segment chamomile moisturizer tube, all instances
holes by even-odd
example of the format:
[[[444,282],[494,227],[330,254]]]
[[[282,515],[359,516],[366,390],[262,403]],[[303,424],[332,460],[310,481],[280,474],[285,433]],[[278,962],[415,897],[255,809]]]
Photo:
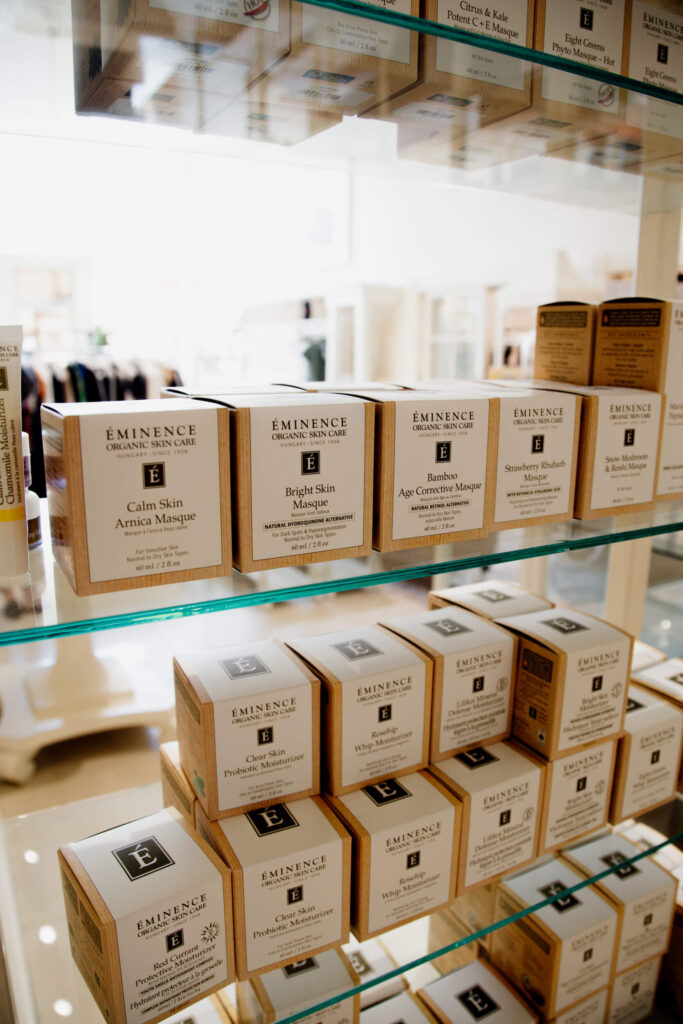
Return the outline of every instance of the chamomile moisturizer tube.
[[[7,577],[23,575],[28,571],[27,533],[24,500],[24,481],[21,434],[21,351],[23,334],[21,326],[0,326],[0,576]]]

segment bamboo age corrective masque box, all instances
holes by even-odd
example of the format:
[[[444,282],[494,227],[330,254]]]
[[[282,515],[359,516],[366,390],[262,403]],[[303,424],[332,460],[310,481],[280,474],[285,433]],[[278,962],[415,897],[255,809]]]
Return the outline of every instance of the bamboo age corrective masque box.
[[[231,410],[235,518],[233,524],[235,566],[243,572],[371,554],[372,537],[372,476],[374,412],[371,404],[352,397],[298,392],[290,395],[212,396],[210,400]]]
[[[426,766],[429,758],[429,739],[433,666],[431,660],[412,645],[379,626],[362,626],[356,629],[291,641],[287,644],[315,670],[323,684],[323,702],[325,789],[332,794],[337,795],[365,784],[415,771]]]
[[[479,959],[419,989],[418,996],[436,1017],[440,1024],[470,1024],[474,1021],[485,1019],[493,1024],[536,1024],[538,1018],[514,991],[511,984],[494,969]]]
[[[318,796],[285,803],[275,804],[216,822],[208,822],[199,805],[197,814],[199,832],[210,842],[232,869],[235,916],[235,949],[237,978],[244,980],[267,969],[281,967],[348,941],[350,906],[351,838],[337,817]]]
[[[533,375],[536,380],[553,380],[582,385],[590,385],[592,381],[593,355],[595,338],[596,306],[587,303],[577,302],[554,302],[539,306],[537,313]]]
[[[320,682],[300,659],[277,640],[263,640],[180,656],[174,659],[177,725],[181,761],[208,819],[215,820],[286,799],[293,800],[319,792],[320,734]]]
[[[558,895],[582,882],[583,878],[563,861],[550,857],[522,872],[508,876],[498,883],[496,902],[496,921],[557,896],[544,907],[492,933],[491,954],[493,964],[536,1006],[543,1009],[544,1017],[551,1018],[610,983],[613,968],[618,914],[605,898],[589,885],[568,895]]]
[[[363,940],[428,913],[449,903],[455,896],[457,860],[461,815],[460,804],[441,783],[424,772],[418,772],[395,779],[384,780],[338,797],[326,796],[327,800],[353,836],[354,890],[352,896],[352,930],[358,939]]]
[[[41,411],[53,553],[78,595],[88,595],[124,589],[226,575],[231,572],[230,513],[229,421],[226,411],[206,402],[151,400],[43,405]]]
[[[546,783],[541,813],[541,829],[538,851],[539,855],[562,847],[604,826],[607,821],[616,753],[616,739],[592,744],[568,755],[558,756],[545,763]]]
[[[444,608],[451,606],[461,607],[486,619],[495,620],[511,616],[552,609],[554,603],[515,584],[502,580],[488,579],[472,584],[465,584],[429,592],[429,609]]]
[[[570,608],[506,618],[499,623],[519,637],[520,645],[514,697],[512,734],[528,746],[551,759],[597,741],[617,738],[622,732],[633,639],[622,630],[597,618]]]
[[[500,743],[473,748],[430,766],[430,772],[460,800],[463,808],[458,877],[458,894],[496,878],[529,862],[536,857],[545,772],[539,758],[508,743]]]
[[[432,719],[430,749],[430,762],[437,761],[472,746],[490,744],[509,736],[512,711],[512,692],[516,661],[517,639],[512,633],[470,612],[454,607],[430,611],[383,622],[384,626],[420,648],[434,661]]]
[[[210,847],[195,834],[175,810],[166,810],[60,848],[59,859],[72,955],[100,1009],[109,1024],[151,1024],[234,981],[230,872]]]

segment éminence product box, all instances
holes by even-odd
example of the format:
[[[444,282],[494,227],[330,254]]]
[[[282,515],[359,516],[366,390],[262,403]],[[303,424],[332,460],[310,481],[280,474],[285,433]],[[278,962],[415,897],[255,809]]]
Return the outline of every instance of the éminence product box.
[[[637,677],[639,673],[654,666],[667,661],[667,655],[650,645],[646,644],[639,640],[635,640],[631,665],[631,677],[633,681],[638,682],[642,681]],[[679,666],[674,670],[678,673],[682,673],[679,685],[683,682],[683,660],[675,659],[679,661]],[[647,685],[646,682],[641,685]]]
[[[513,681],[516,667],[517,639],[511,632],[468,611],[454,607],[434,610],[386,621],[382,625],[417,646],[434,661],[430,762],[437,761],[470,747],[489,744],[508,737],[511,725]]]
[[[190,826],[195,827],[195,811],[197,800],[195,792],[180,762],[179,746],[177,741],[170,741],[159,745],[161,783],[163,803],[164,807],[174,807],[186,820]]]
[[[385,780],[337,797],[327,796],[327,800],[353,837],[354,889],[352,896],[352,930],[358,939],[364,940],[428,913],[449,903],[455,897],[458,846],[461,820],[460,804],[441,783],[425,772],[418,772],[396,779]]]
[[[492,967],[479,959],[428,984],[417,993],[419,997],[441,1024],[466,1024],[485,1019],[493,1024],[534,1024],[539,1018],[513,989],[511,984]]]
[[[77,594],[84,595],[226,575],[231,572],[229,424],[226,412],[210,404],[176,399],[42,405],[41,412],[53,553]]]
[[[618,913],[602,895],[589,886],[561,895],[582,881],[582,876],[564,862],[555,858],[547,858],[527,870],[507,877],[498,883],[496,906],[496,921],[545,901],[552,901],[528,915],[492,933],[490,947],[493,964],[550,1019],[607,985],[612,977],[618,919]]]
[[[381,1002],[361,1012],[361,1024],[434,1024],[435,1019],[423,1003],[419,1000],[409,990]]]
[[[622,733],[631,658],[632,638],[619,628],[575,609],[556,609],[502,620],[501,624],[519,637],[520,647],[514,698],[513,735],[533,749],[551,759],[597,741],[617,738]]]
[[[323,689],[325,788],[330,794],[337,795],[371,782],[394,777],[426,767],[428,763],[433,663],[422,651],[380,626],[362,626],[355,629],[289,641],[288,645],[319,674]]]
[[[524,865],[534,859],[537,853],[545,770],[537,757],[505,742],[483,747],[475,747],[432,765],[429,770],[461,801],[463,810],[459,857],[458,892],[480,885]]]
[[[597,992],[576,1004],[571,1008],[557,1015],[550,1020],[543,1018],[546,1024],[606,1024],[606,1017],[609,994],[609,989],[605,987]]]
[[[60,848],[59,859],[72,955],[102,1013],[111,1024],[151,1024],[234,981],[230,871],[210,847],[191,830],[176,811],[165,810]]]
[[[554,608],[554,603],[515,584],[506,581],[494,579],[487,579],[482,581],[431,591],[429,595],[429,609],[457,606],[490,620],[494,620]]]
[[[609,998],[607,1024],[637,1024],[650,1018],[654,1008],[658,980],[662,963],[662,957],[656,957],[615,976],[609,991]]]
[[[581,749],[545,762],[546,780],[543,805],[541,811],[541,827],[538,855],[558,849],[603,827],[608,819],[611,788],[615,765],[616,739],[591,744]]]
[[[233,873],[236,972],[239,980],[245,980],[267,969],[282,967],[347,942],[349,931],[351,860],[351,838],[337,817],[318,796],[273,805],[210,823],[198,807],[198,829],[230,867]]]
[[[210,401],[231,408],[235,514],[233,529],[235,566],[243,572],[368,555],[372,545],[372,476],[374,411],[370,403],[348,396],[298,392],[286,395],[212,395]]]
[[[592,376],[595,335],[596,306],[582,302],[551,302],[539,306],[537,313],[533,375],[536,380],[553,380],[582,385],[593,384]]]
[[[208,819],[214,820],[283,800],[310,796],[319,791],[320,733],[320,683],[306,665],[277,640],[265,640],[183,655],[174,659],[177,726],[181,762]]]
[[[631,9],[627,75],[632,78],[679,93],[683,92],[683,14],[676,0],[632,0]]]
[[[353,937],[342,949],[348,958],[361,983],[366,984],[373,980],[383,977],[397,968],[398,964],[379,939],[371,939],[361,943]],[[360,992],[360,1006],[362,1010],[400,994],[409,987],[404,974],[399,974],[365,988]]]

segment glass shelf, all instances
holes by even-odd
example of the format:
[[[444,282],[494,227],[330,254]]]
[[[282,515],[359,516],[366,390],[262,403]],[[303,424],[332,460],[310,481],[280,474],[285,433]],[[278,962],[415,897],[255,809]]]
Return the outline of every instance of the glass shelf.
[[[0,626],[0,646],[97,631],[180,617],[264,604],[430,576],[467,569],[673,533],[683,529],[683,504],[671,502],[660,503],[653,511],[590,521],[576,521],[492,533],[485,539],[384,554],[374,553],[366,558],[344,560],[245,574],[235,571],[233,576],[123,591],[90,597],[77,597],[51,554],[47,505],[43,501],[43,548],[32,553],[33,576],[27,586],[5,589]]]
[[[72,1008],[67,1015],[80,1024],[94,1024],[102,1020],[95,1003],[71,959],[56,852],[58,846],[155,811],[161,806],[160,786],[156,784],[138,789],[128,790],[0,822],[0,925],[4,933],[7,964],[18,1020],[23,1024],[40,1024],[55,1019],[55,1003]],[[464,914],[459,926],[456,921],[453,941],[443,942],[428,916],[384,934],[381,940],[398,965],[387,973],[282,1019],[282,1024],[288,1024],[379,983],[409,972],[411,987],[419,987],[437,976],[438,958],[474,950],[473,942],[485,940],[486,935],[551,903],[554,899],[577,891],[625,866],[620,864],[504,920],[493,921],[473,931],[466,923],[471,914],[461,899],[450,905],[449,911]],[[683,801],[680,797],[654,814],[665,820],[669,838],[659,837],[653,832],[638,835],[639,852],[624,863],[629,864],[683,842]],[[618,828],[631,838],[638,827],[632,823]],[[442,969],[451,969],[452,957],[441,964]]]

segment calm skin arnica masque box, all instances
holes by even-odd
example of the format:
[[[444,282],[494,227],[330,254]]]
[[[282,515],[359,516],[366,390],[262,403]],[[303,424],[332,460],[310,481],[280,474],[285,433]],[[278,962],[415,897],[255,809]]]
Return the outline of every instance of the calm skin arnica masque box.
[[[515,584],[501,580],[488,580],[432,591],[429,595],[429,609],[457,606],[490,620],[554,608],[554,603]]]
[[[306,666],[278,640],[265,640],[184,655],[174,659],[177,725],[181,762],[208,819],[215,820],[278,801],[309,796],[319,791],[320,736],[320,682]]]
[[[72,955],[104,1017],[111,1024],[153,1024],[234,980],[230,871],[211,848],[191,830],[175,810],[165,810],[60,848],[59,859]]]
[[[386,627],[417,646],[433,659],[434,665],[430,762],[437,761],[472,746],[491,744],[509,736],[512,711],[512,692],[516,661],[517,640],[512,633],[468,611],[453,607],[433,610],[384,622]]]
[[[270,968],[282,967],[348,941],[350,905],[351,838],[337,817],[318,796],[292,802],[275,804],[216,822],[208,822],[199,807],[198,828],[232,869],[235,916],[235,945],[237,977],[242,981]]]
[[[364,940],[446,905],[455,895],[458,846],[461,816],[460,804],[441,783],[423,771],[369,785],[342,796],[326,798],[353,836],[354,886],[352,897],[352,930],[358,939]]]
[[[431,715],[432,661],[412,645],[379,626],[366,626],[351,630],[288,642],[294,651],[308,662],[322,680],[324,733],[325,789],[334,796],[382,779],[399,776],[426,767],[429,756],[429,735]]]
[[[231,572],[229,425],[227,411],[207,403],[162,399],[124,402],[74,403],[42,406],[43,441],[53,553],[77,594],[84,595],[227,575]]]

